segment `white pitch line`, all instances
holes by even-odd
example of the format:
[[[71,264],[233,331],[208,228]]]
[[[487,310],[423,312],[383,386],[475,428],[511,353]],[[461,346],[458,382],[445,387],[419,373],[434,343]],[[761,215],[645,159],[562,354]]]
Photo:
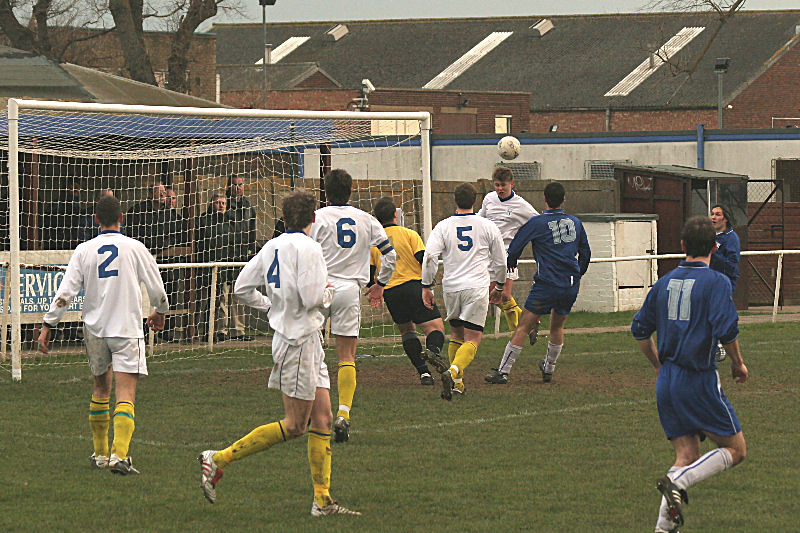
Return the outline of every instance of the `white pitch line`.
[[[578,413],[610,407],[621,407],[655,402],[655,398],[618,402],[610,402],[563,408],[543,412],[537,411],[524,411],[493,417],[485,417],[463,420],[455,420],[451,422],[441,422],[429,424],[419,424],[403,426],[396,426],[386,429],[371,429],[352,431],[357,434],[384,434],[411,430],[429,430],[452,426],[474,425],[541,415],[565,414]],[[204,442],[190,443],[173,443],[162,441],[145,440],[134,438],[132,443],[161,447],[186,448],[190,449],[207,448],[215,443]],[[18,436],[26,438],[49,439],[69,439],[77,441],[88,441],[92,439],[89,435],[65,435],[48,433],[44,434],[34,433],[16,433],[12,432],[12,436]]]

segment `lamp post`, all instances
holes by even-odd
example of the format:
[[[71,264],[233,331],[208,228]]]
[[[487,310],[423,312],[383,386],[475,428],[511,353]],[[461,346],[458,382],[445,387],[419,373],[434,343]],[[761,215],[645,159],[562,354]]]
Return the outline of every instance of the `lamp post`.
[[[722,105],[723,95],[723,75],[728,71],[730,63],[730,58],[717,58],[715,63],[714,70],[717,75],[718,81],[718,96],[717,100],[718,122],[718,129],[723,129],[723,109]]]
[[[263,76],[263,108],[267,109],[267,91],[268,87],[267,78],[267,54],[268,56],[267,49],[268,46],[267,41],[266,16],[266,7],[275,5],[277,0],[259,0],[259,3],[262,7],[262,18],[263,40],[263,56],[262,60]]]

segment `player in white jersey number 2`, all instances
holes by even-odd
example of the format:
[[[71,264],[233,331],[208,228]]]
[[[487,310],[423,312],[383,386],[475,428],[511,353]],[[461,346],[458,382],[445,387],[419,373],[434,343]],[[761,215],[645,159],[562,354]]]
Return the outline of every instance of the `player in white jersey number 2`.
[[[478,214],[494,222],[500,229],[506,251],[518,229],[532,217],[538,215],[537,211],[523,198],[514,192],[514,179],[512,170],[505,166],[499,166],[494,169],[492,176],[494,191],[487,194],[484,198]],[[515,280],[519,278],[517,267],[507,270],[507,279],[501,295],[501,302],[499,306],[505,317],[510,331],[513,332],[517,327],[522,311],[512,295],[512,288]]]
[[[85,293],[82,310],[84,337],[90,368],[94,378],[89,414],[90,427],[93,435],[94,452],[90,459],[91,465],[97,468],[109,467],[112,473],[125,475],[139,473],[133,466],[128,453],[134,428],[134,408],[136,388],[139,377],[147,374],[142,316],[142,299],[140,283],[144,283],[151,303],[156,309],[147,319],[148,326],[155,330],[163,329],[168,300],[155,260],[143,243],[120,234],[121,209],[119,200],[112,196],[103,196],[96,204],[95,217],[102,230],[98,236],[77,246],[69,262],[64,276],[46,314],[38,341],[42,352],[49,353],[51,332],[64,316],[73,298],[83,289]],[[110,397],[113,377],[116,387],[116,403],[113,416],[114,436],[109,455]]]
[[[427,307],[432,308],[435,300],[432,289],[441,255],[444,269],[442,287],[448,320],[451,326],[451,337],[448,351],[450,365],[432,358],[428,359],[441,374],[443,390],[441,397],[449,401],[454,393],[464,394],[463,372],[474,358],[481,340],[489,303],[499,304],[506,277],[506,256],[500,231],[494,223],[474,213],[473,208],[477,194],[475,188],[468,182],[456,187],[454,195],[457,207],[456,214],[439,222],[433,230],[426,245],[422,271],[423,301]],[[495,288],[489,291],[490,282],[494,282]]]
[[[370,247],[375,246],[382,254],[381,268],[377,277],[377,282],[368,289],[369,302],[375,306],[381,306],[384,287],[390,280],[396,266],[396,254],[382,226],[372,215],[348,204],[352,189],[352,177],[343,169],[334,169],[325,176],[325,194],[331,205],[317,210],[308,236],[320,243],[328,272],[328,279],[335,289],[336,294],[329,310],[331,321],[331,333],[336,336],[336,347],[338,359],[338,410],[334,424],[335,442],[349,441],[350,416],[356,385],[355,355],[360,325],[360,303],[361,291],[370,280]]]
[[[316,198],[306,191],[298,190],[284,197],[282,208],[287,231],[266,243],[256,256],[243,267],[236,280],[234,294],[245,304],[268,312],[270,326],[275,332],[272,343],[273,366],[269,379],[269,387],[281,389],[285,411],[283,420],[259,426],[224,450],[204,450],[198,458],[201,465],[201,487],[206,498],[213,504],[216,500],[216,486],[222,475],[222,469],[231,463],[308,432],[308,456],[314,490],[314,499],[311,510],[312,516],[345,515],[360,515],[337,504],[330,496],[331,457],[330,428],[332,419],[329,391],[330,383],[318,331],[324,320],[321,310],[330,305],[334,292],[327,280],[327,273],[320,246],[306,235],[314,216]],[[266,296],[257,290],[266,286]]]

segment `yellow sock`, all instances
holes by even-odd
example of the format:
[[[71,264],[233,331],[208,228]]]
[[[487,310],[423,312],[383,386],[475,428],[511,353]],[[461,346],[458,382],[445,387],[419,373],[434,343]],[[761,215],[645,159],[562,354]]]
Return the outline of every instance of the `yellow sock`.
[[[453,360],[452,365],[458,367],[460,376],[454,376],[459,377],[463,376],[463,372],[467,366],[471,363],[474,358],[477,351],[477,346],[474,342],[466,341],[458,349]]]
[[[94,451],[95,456],[109,456],[109,451],[108,434],[110,423],[110,401],[108,397],[104,398],[99,398],[92,395],[90,404],[89,419],[90,427],[92,432]]]
[[[127,459],[130,443],[135,427],[135,422],[134,403],[125,401],[118,401],[116,404],[113,421],[114,431],[114,435],[111,452],[121,459]]]
[[[226,448],[215,453],[213,459],[219,468],[225,468],[229,463],[267,449],[278,443],[286,441],[286,434],[280,421],[257,427],[247,435]]]
[[[349,422],[350,418],[350,410],[352,407],[354,395],[356,388],[356,373],[355,362],[346,361],[338,363],[338,398],[339,408],[337,412],[337,417],[342,416]]]
[[[314,498],[317,503],[323,507],[329,504],[331,499],[330,494],[331,460],[332,454],[330,444],[331,434],[329,430],[323,430],[312,427],[308,429],[308,457],[314,490]]]
[[[455,356],[458,350],[462,345],[462,341],[460,341],[450,338],[448,345],[448,350],[449,362],[452,364],[455,358]]]
[[[500,304],[500,309],[502,310],[508,325],[510,331],[514,331],[518,326],[521,310],[513,297],[506,302]]]

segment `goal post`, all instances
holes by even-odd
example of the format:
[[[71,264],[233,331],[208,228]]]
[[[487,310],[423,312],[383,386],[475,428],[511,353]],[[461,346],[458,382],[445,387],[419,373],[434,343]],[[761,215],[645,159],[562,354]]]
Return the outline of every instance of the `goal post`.
[[[0,367],[10,365],[13,380],[21,380],[23,366],[83,361],[76,318],[64,330],[50,357],[36,353],[33,337],[61,275],[71,249],[97,232],[91,217],[95,199],[109,190],[122,201],[125,218],[123,232],[144,241],[159,262],[175,315],[168,316],[180,338],[156,338],[155,357],[209,355],[268,346],[269,329],[264,316],[240,306],[230,294],[236,271],[271,237],[280,220],[280,202],[287,192],[299,186],[311,190],[323,201],[322,176],[333,168],[344,168],[354,177],[352,204],[369,212],[380,197],[390,195],[401,212],[402,224],[427,237],[432,227],[430,143],[431,118],[428,112],[367,112],[192,108],[9,99],[0,135],[0,185],[8,205],[7,243],[0,251],[3,274],[3,339],[10,332],[10,355],[3,344]],[[362,344],[387,345],[397,334],[385,310],[373,311],[363,304]],[[71,311],[79,318],[81,295]],[[220,327],[203,322],[219,320],[222,313],[224,324]],[[213,202],[226,203],[225,211],[218,211]],[[2,159],[7,159],[7,176],[3,176]]]

